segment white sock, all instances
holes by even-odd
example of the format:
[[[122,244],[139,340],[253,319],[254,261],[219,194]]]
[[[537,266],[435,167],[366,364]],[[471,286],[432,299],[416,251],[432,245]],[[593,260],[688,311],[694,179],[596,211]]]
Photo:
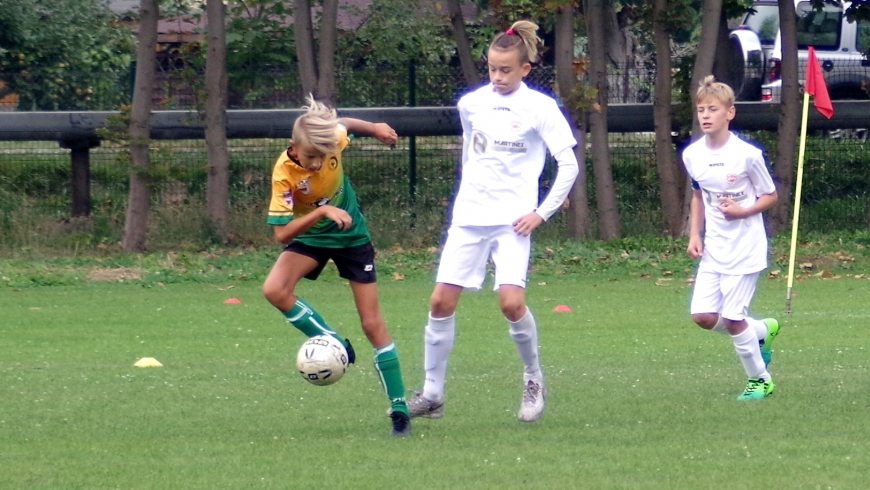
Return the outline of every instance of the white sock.
[[[731,337],[737,354],[743,365],[746,373],[749,378],[763,378],[768,381],[770,377],[765,367],[760,351],[757,338],[754,329],[747,327],[744,331]]]
[[[438,402],[443,401],[447,362],[454,343],[455,333],[455,314],[445,318],[432,318],[430,313],[428,324],[425,329],[424,358],[425,380],[423,390],[423,396],[430,401]]]
[[[510,329],[510,335],[514,342],[521,359],[525,366],[523,379],[524,385],[531,380],[543,385],[543,378],[540,367],[538,356],[538,343],[536,322],[528,307],[526,314],[519,320],[515,322],[508,321]]]
[[[727,329],[723,319],[721,315],[719,315],[717,322],[711,329],[711,331],[717,332],[723,334],[730,335]]]
[[[767,334],[767,325],[763,321],[747,317],[746,316],[745,320],[748,324],[750,329],[754,331],[756,336],[759,341],[764,339]]]

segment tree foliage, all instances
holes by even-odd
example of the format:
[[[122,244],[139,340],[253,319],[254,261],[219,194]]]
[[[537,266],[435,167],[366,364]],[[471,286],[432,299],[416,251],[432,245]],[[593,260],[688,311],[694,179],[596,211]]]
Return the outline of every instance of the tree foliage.
[[[7,90],[19,94],[19,107],[30,110],[78,110],[114,108],[128,98],[126,83],[133,50],[133,39],[129,29],[119,24],[104,0],[18,0],[5,3],[0,10],[0,79],[5,83]]]
[[[447,93],[451,95],[457,90],[458,78],[445,76],[451,72],[450,64],[456,51],[449,26],[441,20],[439,12],[432,3],[419,0],[373,0],[367,9],[354,12],[365,18],[361,25],[352,32],[341,35],[337,41],[337,67],[342,76],[337,81],[339,93],[343,94],[342,99],[356,106],[367,106],[372,104],[374,97],[393,93],[392,105],[403,105],[408,102],[408,77],[399,75],[409,73],[409,65],[414,64],[420,87],[431,93]],[[417,94],[423,98],[430,97],[426,92]]]

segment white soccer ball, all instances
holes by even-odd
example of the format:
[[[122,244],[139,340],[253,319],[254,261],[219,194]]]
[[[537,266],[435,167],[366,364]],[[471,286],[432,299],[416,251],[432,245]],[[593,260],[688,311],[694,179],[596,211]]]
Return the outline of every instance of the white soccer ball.
[[[332,384],[341,379],[345,372],[348,364],[348,354],[343,344],[330,335],[320,335],[309,338],[300,348],[297,355],[297,368],[302,377],[313,384],[321,386]]]

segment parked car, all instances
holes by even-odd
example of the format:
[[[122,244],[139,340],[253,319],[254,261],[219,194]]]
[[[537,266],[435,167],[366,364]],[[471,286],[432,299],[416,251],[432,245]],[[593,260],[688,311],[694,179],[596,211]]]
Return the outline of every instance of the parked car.
[[[795,0],[795,10],[797,17],[797,29],[799,81],[802,85],[806,68],[807,48],[813,46],[821,66],[831,99],[870,99],[870,63],[865,53],[870,51],[870,21],[849,22],[844,13],[851,2],[826,1],[821,11],[814,10],[809,0]],[[730,33],[730,38],[738,58],[735,62],[735,75],[730,82],[740,100],[755,100],[779,102],[782,82],[781,75],[782,50],[777,1],[764,0],[755,2],[738,27]]]

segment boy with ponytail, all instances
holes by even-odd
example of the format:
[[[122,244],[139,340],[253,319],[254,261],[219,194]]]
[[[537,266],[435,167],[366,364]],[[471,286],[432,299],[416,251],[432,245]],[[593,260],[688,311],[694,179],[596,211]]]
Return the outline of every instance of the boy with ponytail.
[[[516,417],[523,422],[532,422],[541,418],[547,393],[538,357],[537,324],[525,302],[524,296],[530,253],[530,234],[557,211],[565,200],[578,173],[578,166],[573,150],[576,144],[571,127],[554,99],[528,87],[523,81],[537,55],[537,25],[528,21],[517,21],[505,32],[497,34],[489,47],[487,60],[490,83],[462,97],[458,103],[463,132],[462,177],[447,238],[441,256],[435,286],[430,298],[429,320],[425,328],[424,357],[425,380],[423,391],[408,402],[411,417],[438,418],[442,416],[447,362],[453,346],[457,321],[454,314],[463,289],[479,289],[484,281],[488,258],[496,264],[494,289],[498,292],[500,308],[523,365],[521,403]],[[545,199],[539,205],[538,180],[543,171],[547,150],[558,162],[558,175]]]

